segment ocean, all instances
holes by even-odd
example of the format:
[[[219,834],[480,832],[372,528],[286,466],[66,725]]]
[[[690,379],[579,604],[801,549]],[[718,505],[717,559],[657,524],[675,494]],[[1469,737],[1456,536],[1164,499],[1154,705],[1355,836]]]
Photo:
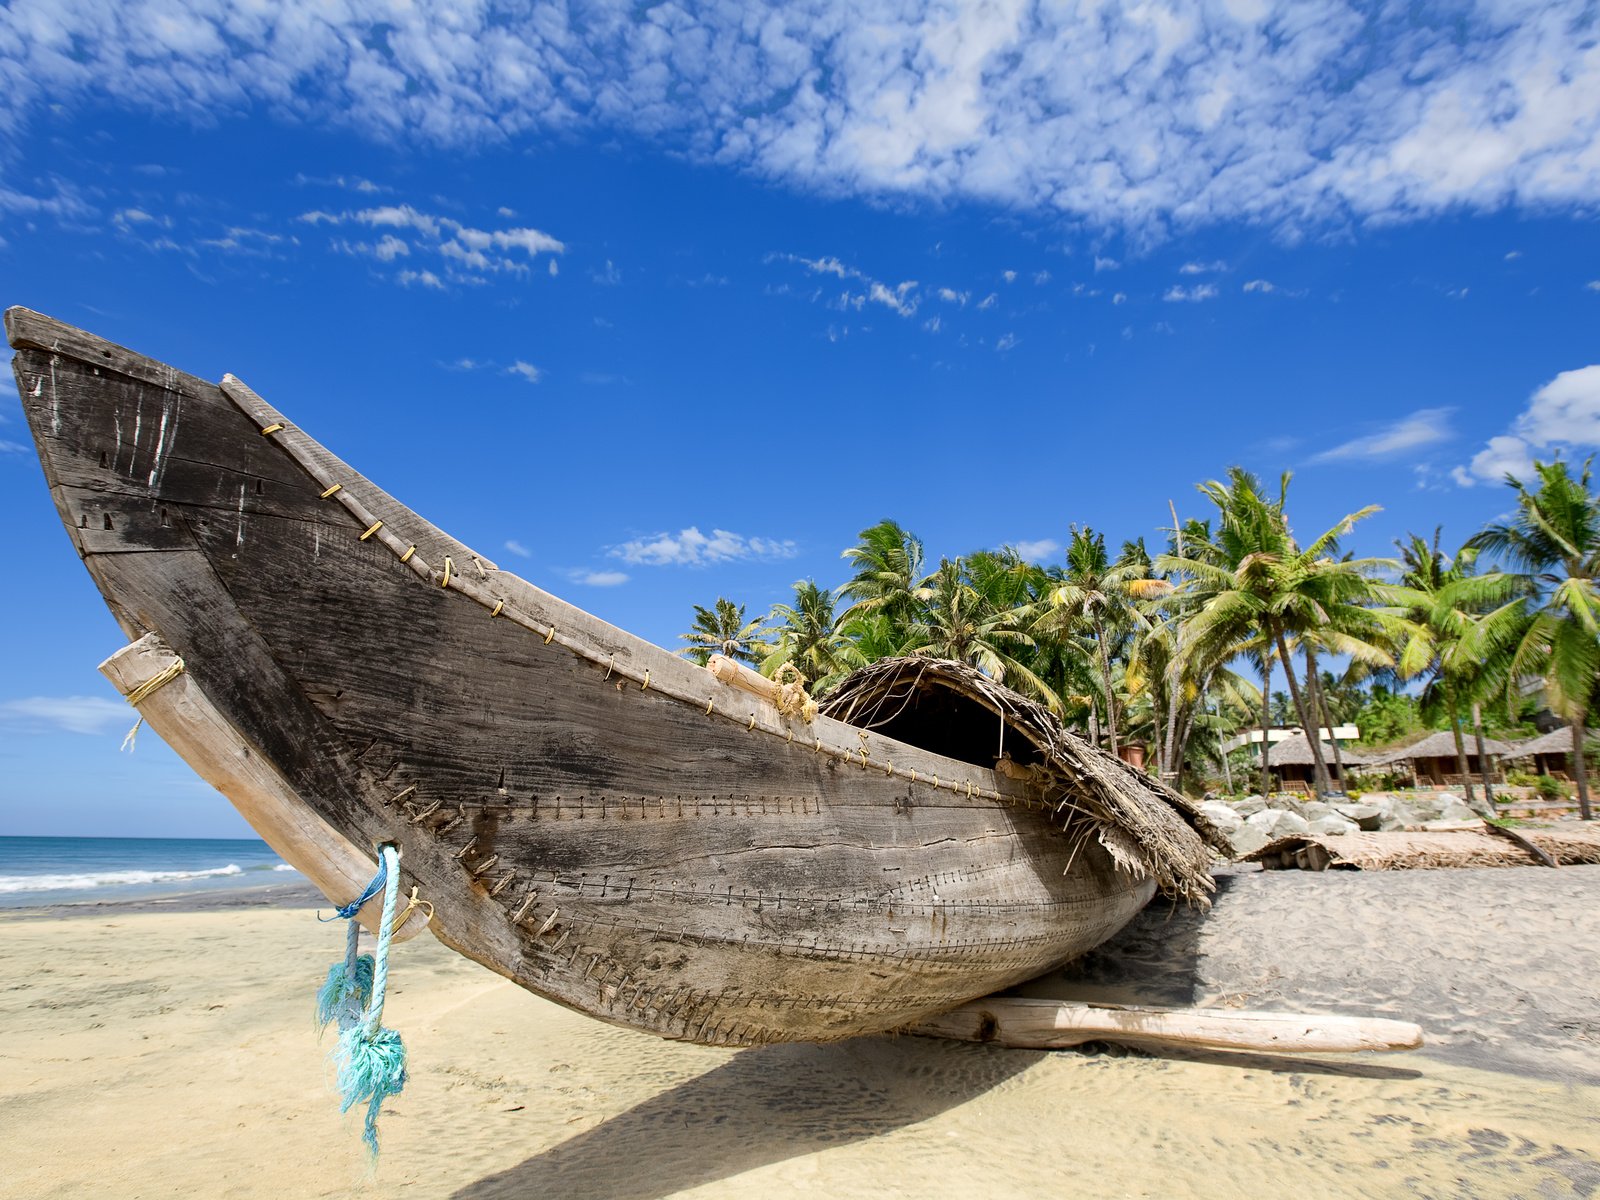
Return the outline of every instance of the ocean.
[[[260,839],[193,839],[0,836],[0,908],[178,895],[305,880]]]

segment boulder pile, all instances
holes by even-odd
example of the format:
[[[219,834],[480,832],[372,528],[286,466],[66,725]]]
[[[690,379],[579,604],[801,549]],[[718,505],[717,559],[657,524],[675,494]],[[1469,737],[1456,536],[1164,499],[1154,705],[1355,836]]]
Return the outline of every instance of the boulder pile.
[[[1448,793],[1408,795],[1404,798],[1384,793],[1368,793],[1355,800],[1329,801],[1281,795],[1251,795],[1236,799],[1207,797],[1200,810],[1228,836],[1239,856],[1249,854],[1276,839],[1296,834],[1339,835],[1360,831],[1427,830],[1452,827],[1481,817],[1459,797]]]

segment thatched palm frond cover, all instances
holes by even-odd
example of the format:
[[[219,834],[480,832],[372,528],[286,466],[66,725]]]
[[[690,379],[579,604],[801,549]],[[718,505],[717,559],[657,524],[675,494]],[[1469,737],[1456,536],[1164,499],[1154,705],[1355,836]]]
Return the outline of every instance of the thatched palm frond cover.
[[[1068,826],[1091,829],[1122,869],[1153,878],[1163,891],[1207,907],[1214,886],[1210,873],[1213,851],[1231,858],[1232,849],[1224,835],[1186,797],[1066,730],[1046,708],[1006,688],[970,666],[923,657],[902,657],[878,661],[847,676],[823,702],[823,713],[861,728],[877,728],[894,737],[949,754],[951,749],[919,736],[918,712],[948,716],[957,697],[1000,717],[1004,730],[981,721],[978,713],[966,708],[961,740],[996,747],[990,761],[1004,753],[997,770],[1039,783],[1046,801],[1059,806]]]

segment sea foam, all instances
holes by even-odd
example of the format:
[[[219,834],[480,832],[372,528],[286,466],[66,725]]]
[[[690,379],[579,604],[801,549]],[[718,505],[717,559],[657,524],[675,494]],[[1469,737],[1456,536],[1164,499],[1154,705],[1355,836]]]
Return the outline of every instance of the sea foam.
[[[204,878],[239,875],[245,872],[238,864],[229,864],[222,867],[192,871],[157,871],[123,870],[101,871],[70,874],[0,875],[0,894],[29,891],[83,890],[99,887],[131,886]]]

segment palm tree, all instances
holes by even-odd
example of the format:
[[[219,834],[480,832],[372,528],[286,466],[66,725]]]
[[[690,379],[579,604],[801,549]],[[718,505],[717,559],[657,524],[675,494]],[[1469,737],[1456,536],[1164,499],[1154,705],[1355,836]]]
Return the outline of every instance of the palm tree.
[[[1586,460],[1577,478],[1560,459],[1550,463],[1534,462],[1537,484],[1534,490],[1509,474],[1506,481],[1516,492],[1516,512],[1509,522],[1492,524],[1472,539],[1470,544],[1503,557],[1522,572],[1516,577],[1534,596],[1527,625],[1510,656],[1505,689],[1509,699],[1521,677],[1536,676],[1542,681],[1548,707],[1571,725],[1573,744],[1571,759],[1583,820],[1592,819],[1583,741],[1590,704],[1600,680],[1600,597],[1595,580],[1600,563],[1600,502],[1591,490],[1591,460]]]
[[[720,654],[731,659],[753,665],[760,661],[760,645],[758,637],[765,619],[759,618],[745,622],[745,607],[719,596],[711,609],[694,604],[695,617],[691,631],[679,636],[692,645],[680,652],[699,665],[706,665],[713,654]]]
[[[1066,554],[1066,568],[1048,597],[1048,608],[1037,618],[1036,626],[1050,632],[1069,632],[1078,626],[1093,635],[1100,667],[1100,681],[1105,701],[1110,751],[1118,753],[1118,707],[1111,662],[1110,639],[1128,629],[1148,629],[1149,622],[1139,608],[1138,600],[1170,590],[1166,583],[1148,578],[1148,559],[1141,563],[1135,556],[1113,566],[1106,551],[1104,536],[1087,527],[1073,526]]]
[[[1030,609],[995,605],[972,582],[959,559],[942,559],[939,568],[922,581],[917,594],[922,603],[922,614],[916,629],[914,653],[968,664],[1015,690],[1036,699],[1058,714],[1063,707],[1060,699],[1023,659],[1036,643],[1020,626]]]
[[[848,656],[848,640],[841,631],[836,617],[834,595],[810,579],[794,583],[794,604],[776,604],[767,619],[775,625],[776,638],[761,665],[762,673],[770,676],[786,663],[793,665],[810,683],[813,695],[822,695],[855,665]]]
[[[878,612],[904,629],[916,621],[918,603],[916,592],[923,574],[923,547],[921,541],[894,521],[886,519],[860,532],[858,544],[843,551],[841,556],[853,564],[856,572],[839,593],[853,602],[841,618],[847,620]]]
[[[1484,750],[1480,703],[1502,673],[1494,669],[1505,662],[1505,654],[1493,652],[1492,647],[1504,647],[1521,618],[1522,600],[1515,596],[1516,581],[1500,573],[1476,574],[1477,549],[1469,543],[1448,559],[1440,550],[1441,529],[1436,528],[1432,541],[1414,533],[1396,544],[1402,569],[1397,584],[1378,588],[1386,602],[1396,606],[1408,622],[1395,674],[1403,678],[1425,673],[1430,677],[1423,697],[1429,704],[1442,705],[1454,736],[1459,774],[1463,775],[1468,805],[1476,804],[1461,725],[1461,708],[1470,702],[1485,793],[1492,815],[1493,795]]]
[[[1372,663],[1390,660],[1382,645],[1385,617],[1371,607],[1374,596],[1372,573],[1385,564],[1381,560],[1336,558],[1339,537],[1377,510],[1373,505],[1348,515],[1302,548],[1292,535],[1285,510],[1289,473],[1283,473],[1276,501],[1264,496],[1257,478],[1239,468],[1231,468],[1228,482],[1212,481],[1199,487],[1217,506],[1220,519],[1214,541],[1191,557],[1161,556],[1156,566],[1189,576],[1180,587],[1201,603],[1187,625],[1191,652],[1202,658],[1236,654],[1248,642],[1259,641],[1266,653],[1277,652],[1302,729],[1306,731],[1319,792],[1331,788],[1318,732],[1322,722],[1298,683],[1288,639],[1312,640],[1321,647]]]

